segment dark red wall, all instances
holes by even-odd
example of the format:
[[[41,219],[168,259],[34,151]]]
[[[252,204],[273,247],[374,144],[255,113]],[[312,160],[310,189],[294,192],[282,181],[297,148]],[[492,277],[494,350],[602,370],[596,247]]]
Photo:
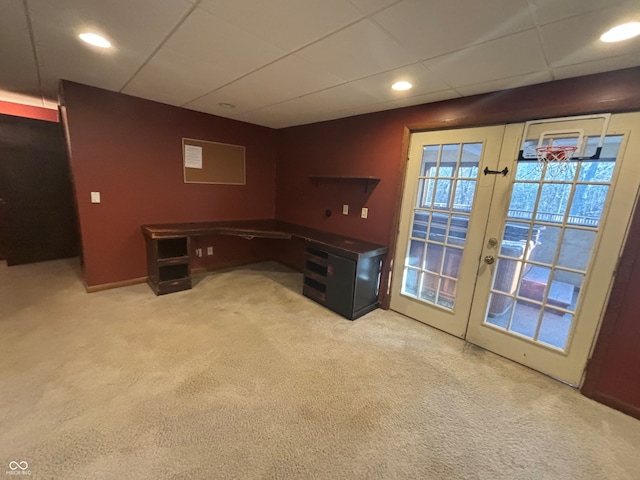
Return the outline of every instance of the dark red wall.
[[[511,90],[353,117],[281,130],[279,134],[278,184],[276,200],[277,218],[387,245],[395,238],[395,222],[407,151],[408,131],[414,131],[487,125],[580,114],[640,110],[640,67],[609,73],[553,82]],[[368,195],[356,184],[323,182],[317,187],[310,181],[309,176],[334,174],[374,176],[382,179]],[[348,217],[340,214],[342,203],[350,204],[353,210]],[[361,206],[369,207],[369,219],[363,220],[359,215]],[[328,207],[334,211],[329,219],[323,214]]]
[[[390,260],[394,250],[409,135],[411,131],[468,127],[592,113],[634,111],[640,111],[640,67],[615,72],[560,81],[501,92],[286,129],[279,132],[280,151],[276,200],[276,212],[279,219],[387,245],[391,248],[384,269],[382,283],[387,285]],[[593,398],[640,417],[640,305],[637,294],[640,290],[640,213],[636,212],[636,226],[629,239],[624,261],[634,265],[630,271],[618,277],[597,344],[596,356],[588,366],[586,387]],[[365,194],[358,184],[324,184],[314,187],[308,176],[332,174],[376,176],[382,180],[370,194]],[[354,211],[346,218],[339,213],[342,203],[349,203]],[[361,206],[369,207],[369,220],[358,218]],[[327,219],[323,214],[326,208],[333,209],[333,215]],[[383,289],[381,300],[388,307],[388,299]]]
[[[274,214],[276,144],[274,130],[162,104],[69,82],[62,82],[62,101],[66,114],[72,167],[80,222],[86,283],[93,286],[146,277],[145,244],[140,228],[141,224],[242,219],[272,218]],[[247,184],[243,186],[188,184],[183,183],[182,150],[181,137],[242,145],[246,146]],[[102,204],[90,204],[90,191],[100,191]],[[214,259],[202,258],[195,266],[207,266],[214,263]]]
[[[479,126],[591,113],[632,111],[640,110],[640,67],[487,94],[290,128],[279,131],[278,177],[276,199],[276,214],[279,219],[386,245],[393,251],[406,161],[409,133],[413,131]],[[316,188],[309,177],[315,175],[331,175],[336,174],[381,177],[379,184],[367,194],[358,184],[322,182]],[[359,217],[361,206],[369,208],[369,218],[365,220]],[[349,204],[352,210],[348,216],[341,215],[341,204]],[[334,211],[331,217],[323,216],[326,209]]]
[[[44,108],[26,105],[12,103],[10,102],[0,101],[0,114],[12,115],[15,116],[43,120],[53,122],[58,122],[58,111]]]
[[[593,356],[589,364],[584,384],[582,390],[585,395],[623,411],[640,419],[640,298],[638,294],[640,290],[640,210],[636,210],[629,232],[629,237],[624,249],[619,268],[613,287]]]

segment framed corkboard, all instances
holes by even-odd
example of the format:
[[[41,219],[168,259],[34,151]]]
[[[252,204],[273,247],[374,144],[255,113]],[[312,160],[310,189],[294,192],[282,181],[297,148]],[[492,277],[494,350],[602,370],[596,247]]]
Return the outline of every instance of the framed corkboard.
[[[245,146],[241,146],[186,138],[182,138],[184,182],[189,183],[242,185],[246,184]]]

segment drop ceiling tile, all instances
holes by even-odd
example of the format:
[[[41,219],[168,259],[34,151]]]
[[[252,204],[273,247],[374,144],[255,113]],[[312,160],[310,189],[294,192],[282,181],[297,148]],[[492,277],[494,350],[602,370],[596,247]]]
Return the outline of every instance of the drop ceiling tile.
[[[375,98],[362,92],[348,84],[344,84],[325,90],[257,110],[246,112],[234,117],[241,120],[252,122],[259,120],[259,124],[276,128],[316,122],[345,116],[345,111],[361,108],[376,102]],[[271,114],[275,120],[268,120]]]
[[[181,105],[206,94],[286,54],[284,50],[267,43],[252,35],[200,9],[193,12],[124,89],[125,93],[150,98],[176,105]]]
[[[362,14],[351,4],[346,0],[273,0],[265,1],[243,0],[203,0],[199,6],[217,16],[275,45],[290,51],[301,47],[362,18]]]
[[[528,0],[532,8],[532,12],[536,24],[541,25],[552,22],[610,7],[620,3],[623,3],[628,0],[564,0],[560,1],[556,0]]]
[[[467,86],[459,87],[457,89],[463,96],[468,96],[485,93],[495,92],[530,85],[552,81],[553,79],[551,73],[547,71],[539,72],[491,81]]]
[[[599,40],[600,35],[610,28],[618,24],[640,19],[640,2],[628,2],[606,9],[546,25],[539,28],[545,52],[550,63],[553,68],[575,64],[588,62],[613,56],[627,55],[640,50],[640,37],[617,43],[604,43]]]
[[[338,78],[315,67],[296,55],[290,55],[201,98],[187,104],[187,108],[202,109],[211,113],[218,113],[224,107],[220,107],[219,103],[230,103],[237,106],[235,110],[239,113],[277,103],[324,89],[343,82]]]
[[[417,58],[409,53],[379,27],[369,20],[363,20],[357,23],[297,52],[297,54],[324,70],[328,71],[345,80],[353,80],[416,62]]]
[[[180,106],[195,98],[205,95],[215,87],[223,84],[232,79],[225,70],[216,68],[216,64],[210,64],[206,62],[192,60],[168,49],[162,49],[157,55],[138,72],[122,91],[124,93],[173,105]]]
[[[29,0],[29,5],[45,93],[56,90],[59,77],[112,90],[119,90],[180,21],[193,5],[183,0],[141,0],[133,2],[128,0],[68,0],[63,3],[46,0]],[[113,43],[113,49],[105,50],[89,46],[79,41],[76,35],[88,30],[103,34]]]
[[[0,86],[6,90],[40,96],[40,88],[38,80],[36,63],[31,44],[23,3],[11,0],[0,0],[0,10],[2,14],[0,18]]]
[[[378,111],[385,110],[432,103],[461,97],[460,93],[455,90],[450,89],[438,92],[408,97],[394,100],[378,104],[372,106],[372,111]]]
[[[451,88],[425,66],[421,63],[416,63],[411,65],[406,66],[351,82],[350,85],[360,90],[373,96],[381,101],[390,101],[445,90]],[[392,84],[398,81],[407,81],[413,85],[412,89],[404,91],[396,91],[391,88]]]
[[[527,31],[516,34],[433,59],[424,62],[427,67],[451,86],[458,87],[499,80],[503,78],[543,71],[547,69],[546,63],[535,28]]]
[[[320,114],[342,111],[347,109],[358,108],[376,103],[378,99],[371,95],[362,91],[350,84],[341,85],[286,102],[283,106],[286,106],[295,112],[298,111],[302,112],[309,111]]]
[[[293,125],[296,125],[296,117],[285,108],[278,105],[274,105],[236,115],[230,118],[241,121],[272,128],[282,128]]]
[[[377,14],[373,18],[405,47],[422,59],[427,59],[534,27],[526,0],[429,0],[406,0]]]
[[[379,11],[392,5],[398,3],[403,0],[348,0],[359,9],[358,10],[365,14],[369,15]]]
[[[587,75],[640,66],[640,50],[626,55],[611,57],[584,63],[555,68],[553,70],[555,79],[563,79]]]

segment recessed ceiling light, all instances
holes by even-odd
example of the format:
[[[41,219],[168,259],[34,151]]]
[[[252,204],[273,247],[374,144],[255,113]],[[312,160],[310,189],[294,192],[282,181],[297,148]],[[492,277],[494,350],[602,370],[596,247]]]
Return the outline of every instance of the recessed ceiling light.
[[[640,22],[630,22],[612,28],[600,36],[600,40],[607,43],[623,41],[634,37],[640,35]]]
[[[412,88],[412,84],[408,82],[404,81],[398,81],[392,85],[392,89],[399,91],[403,91]]]
[[[79,38],[85,42],[98,47],[105,48],[110,48],[111,44],[108,40],[98,34],[92,33],[86,32],[88,33],[83,33],[79,35]]]
[[[222,102],[218,104],[218,105],[223,108],[230,109],[235,108],[235,105],[230,103],[224,102]]]

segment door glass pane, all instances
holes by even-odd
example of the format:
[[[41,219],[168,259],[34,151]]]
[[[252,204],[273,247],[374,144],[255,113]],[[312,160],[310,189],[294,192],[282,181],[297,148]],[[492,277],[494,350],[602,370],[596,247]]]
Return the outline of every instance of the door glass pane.
[[[538,337],[538,341],[563,350],[566,348],[566,343],[569,336],[571,325],[572,325],[573,315],[548,307],[544,310]]]
[[[539,233],[538,238],[530,256],[530,259],[540,263],[551,265],[553,264],[555,258],[562,228],[558,227],[546,225],[535,225],[534,227]]]
[[[464,245],[467,237],[467,233],[469,224],[469,217],[460,215],[453,215],[451,218],[447,238],[447,244],[451,245],[460,246]]]
[[[435,304],[436,295],[438,290],[439,283],[439,279],[438,275],[427,273],[423,273],[423,282],[422,287],[420,293],[420,298],[428,301]]]
[[[571,207],[569,223],[576,225],[590,226],[594,227],[598,225],[603,210],[609,187],[601,185],[577,185],[576,190]]]
[[[429,145],[423,147],[423,153],[421,171],[421,176],[435,177],[436,173],[438,156],[439,152],[439,145]]]
[[[479,143],[463,144],[424,145],[421,169],[415,203],[411,236],[408,247],[402,289],[402,293],[416,297],[424,301],[449,309],[454,309],[457,288],[457,284],[475,193],[479,162],[481,158],[483,144]]]
[[[566,210],[571,192],[571,184],[553,184],[547,183],[543,185],[537,209],[536,220],[557,223],[562,223],[564,214]]]
[[[455,248],[447,247],[446,250],[443,268],[442,273],[449,277],[458,278],[459,268],[461,261],[463,250]]]
[[[533,339],[535,338],[536,331],[543,308],[541,306],[521,299],[518,299],[515,306],[512,317],[507,328],[508,331]]]
[[[413,296],[417,296],[419,287],[419,279],[420,271],[415,269],[406,268],[404,274],[402,293],[407,294]]]
[[[410,240],[409,250],[406,261],[406,265],[417,267],[421,267],[423,262],[424,252],[425,243],[421,241],[415,240]]]
[[[420,179],[419,182],[417,199],[416,203],[416,207],[421,208],[429,208],[432,206],[435,181],[434,179]]]
[[[532,215],[536,203],[536,199],[538,192],[539,185],[536,183],[520,183],[516,182],[514,185],[508,214],[509,218],[516,219],[530,219]],[[521,164],[529,164],[524,162]]]
[[[568,227],[565,231],[558,261],[558,265],[564,267],[584,271],[586,271],[596,237],[596,230],[580,230]],[[580,255],[576,255],[575,252],[580,252]]]
[[[613,175],[615,163],[608,161],[595,161],[591,162],[583,162],[580,170],[579,179],[580,181],[595,182],[610,182]]]
[[[442,260],[444,249],[441,245],[430,243],[427,247],[426,263],[425,268],[431,272],[440,273],[442,264]]]
[[[467,180],[458,180],[456,183],[456,188],[454,202],[454,211],[469,212],[473,203],[475,191],[476,182]]]
[[[523,264],[521,261],[504,258],[499,258],[495,269],[500,273],[494,275],[493,282],[493,288],[495,291],[513,294],[517,287],[520,274],[522,270]]]
[[[437,180],[436,190],[434,199],[434,203],[433,208],[440,210],[449,210],[450,206],[451,197],[452,191],[452,180]]]
[[[425,211],[416,210],[414,213],[414,219],[413,219],[411,236],[415,238],[426,238],[429,221],[430,213]]]
[[[518,166],[516,173],[515,180],[518,181],[526,180],[533,181],[538,181],[541,176],[541,170],[540,166],[537,161],[529,161],[527,162],[521,162]]]
[[[460,166],[459,178],[468,178],[475,179],[478,175],[478,166],[480,161],[482,150],[482,143],[472,143],[470,144],[464,144],[462,154]]]
[[[455,170],[459,161],[461,146],[460,144],[446,144],[442,146],[442,157],[440,161],[441,170],[438,174],[439,177],[453,177],[454,170]]]
[[[445,238],[448,226],[449,215],[441,213],[434,213],[432,216],[432,220],[430,226],[429,235],[429,239],[435,242],[444,243]]]
[[[571,182],[574,178],[578,170],[578,162],[569,162],[561,165],[549,164],[544,170],[544,177],[545,181],[566,181]]]
[[[547,300],[547,305],[567,310],[574,311],[576,306],[578,293],[582,287],[585,275],[572,272],[556,269],[553,274],[553,278]]]
[[[512,310],[515,303],[512,296],[495,293],[491,293],[489,301],[487,316],[487,322],[506,329],[512,315]]]
[[[492,292],[489,301],[485,323],[557,349],[566,350],[573,322],[578,320],[575,314],[579,306],[580,296],[590,264],[615,165],[615,158],[602,156],[598,161],[584,160],[573,161],[571,169],[536,180],[532,162],[517,163],[509,211],[497,260],[493,268]],[[621,141],[621,136],[607,137],[605,147],[616,153]]]

